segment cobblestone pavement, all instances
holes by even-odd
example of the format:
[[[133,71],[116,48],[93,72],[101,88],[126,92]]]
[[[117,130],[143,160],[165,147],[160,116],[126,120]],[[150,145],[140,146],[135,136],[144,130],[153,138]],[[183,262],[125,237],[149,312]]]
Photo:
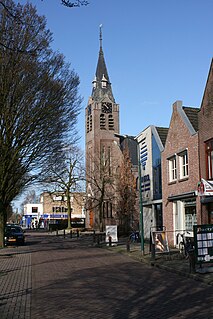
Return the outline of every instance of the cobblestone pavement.
[[[8,249],[8,248],[4,250],[4,253],[0,251],[0,319],[15,319],[30,318],[31,294],[32,284],[31,275],[32,271],[31,264],[31,253],[21,253],[21,251],[17,249]]]
[[[126,254],[121,254],[114,250],[97,248],[91,245],[91,241],[87,238],[82,239],[57,237],[46,234],[28,234],[26,247],[0,249],[0,319],[35,319],[39,318],[58,319],[78,318],[83,319],[144,319],[152,318],[156,319],[179,318],[208,319],[213,318],[212,300],[212,286],[177,274],[153,267],[132,258]]]

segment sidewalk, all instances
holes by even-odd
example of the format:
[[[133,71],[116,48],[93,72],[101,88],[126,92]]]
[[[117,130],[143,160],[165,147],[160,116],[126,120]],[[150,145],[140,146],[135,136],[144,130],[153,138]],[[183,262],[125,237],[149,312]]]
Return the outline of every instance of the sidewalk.
[[[196,265],[194,273],[190,272],[190,265],[189,260],[184,258],[180,255],[179,251],[174,249],[168,254],[156,254],[154,261],[149,251],[149,244],[145,243],[144,252],[142,256],[140,243],[134,243],[130,244],[130,251],[127,250],[127,246],[125,241],[122,242],[115,246],[107,247],[109,249],[116,252],[120,253],[125,254],[134,259],[145,263],[151,266],[171,272],[174,272],[180,275],[196,280],[203,282],[209,285],[213,285],[213,266],[210,267],[206,265],[201,268],[199,265]]]
[[[42,250],[48,252],[49,246],[54,252],[55,233],[49,233],[43,237],[41,244],[42,249],[37,247],[41,247],[33,244],[36,242],[36,237],[39,237],[39,233],[34,233],[31,246],[30,245],[0,249],[0,319],[30,319],[32,310],[32,294],[34,299],[32,273],[36,274],[36,270],[32,255],[38,254],[40,267],[45,267],[45,260],[41,260]],[[213,285],[213,273],[198,273],[192,274],[189,270],[189,261],[185,259],[179,259],[179,253],[174,252],[168,255],[157,255],[154,261],[149,253],[149,245],[145,244],[145,253],[142,257],[140,243],[130,244],[130,251],[127,251],[126,243],[126,239],[121,239],[118,245],[109,247],[103,242],[100,249],[106,249],[111,252],[128,256],[128,259],[131,258],[140,262],[145,263],[151,267],[157,267],[163,271],[174,272],[186,277],[203,282],[209,285]],[[86,247],[97,246],[93,241],[93,236],[83,236],[71,238],[67,235],[65,239],[61,233],[57,238],[57,243],[55,253],[61,253],[58,247],[62,247],[62,252],[66,253],[67,249],[63,249],[63,245],[69,247],[70,243],[75,242]],[[62,264],[58,264],[59,270],[55,269],[56,266],[53,263],[51,271],[59,271]],[[42,284],[39,269],[37,276],[38,281],[36,284]],[[66,269],[66,254],[61,262],[64,263],[64,272]],[[49,278],[56,276],[50,272],[46,274]]]

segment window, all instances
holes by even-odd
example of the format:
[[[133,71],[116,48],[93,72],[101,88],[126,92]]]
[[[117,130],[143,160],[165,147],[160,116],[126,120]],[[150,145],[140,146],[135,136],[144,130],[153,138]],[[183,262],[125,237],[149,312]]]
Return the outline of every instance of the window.
[[[177,169],[176,160],[176,156],[175,156],[169,159],[169,181],[171,182],[176,180],[177,178]]]
[[[111,175],[111,149],[109,145],[108,147],[108,161],[109,175]]]
[[[195,225],[197,224],[196,207],[196,202],[190,201],[186,201],[184,207],[185,205],[185,230],[192,231],[193,229],[193,225]]]
[[[92,115],[90,115],[89,122],[89,129],[91,132],[92,128]]]
[[[180,179],[182,179],[188,177],[188,152],[187,150],[183,152],[178,155],[179,156],[179,160],[180,174]]]
[[[87,117],[87,134],[89,131],[89,117]]]
[[[108,122],[109,130],[114,130],[114,122],[113,115],[110,114],[108,117]]]
[[[102,114],[100,116],[100,127],[101,129],[105,129],[106,121],[105,120],[105,116],[106,115]]]
[[[108,201],[104,201],[103,204],[103,218],[112,218],[112,203]]]
[[[213,140],[209,140],[211,141],[206,142],[206,152],[207,168],[207,179],[213,179]]]

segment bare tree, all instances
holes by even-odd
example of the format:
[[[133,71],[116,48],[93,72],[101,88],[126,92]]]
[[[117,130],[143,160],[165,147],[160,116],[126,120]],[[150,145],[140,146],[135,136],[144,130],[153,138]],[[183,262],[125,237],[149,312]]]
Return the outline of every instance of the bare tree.
[[[69,8],[73,8],[78,7],[85,6],[89,5],[89,2],[86,0],[78,0],[74,1],[66,0],[61,0],[61,4]],[[0,5],[2,5],[8,12],[10,15],[15,17],[11,9],[7,6],[7,2],[6,0],[2,0],[1,2],[0,0]],[[40,0],[42,1],[44,0]]]
[[[81,192],[84,188],[85,175],[84,174],[83,155],[80,149],[76,146],[72,146],[68,147],[61,152],[61,159],[54,159],[50,161],[41,175],[43,184],[50,190],[50,193],[58,192],[62,192],[65,196],[66,200],[68,217],[68,229],[72,228],[71,227],[71,197],[77,192]]]
[[[91,155],[88,160],[90,168],[89,166],[87,169],[86,179],[87,183],[87,210],[94,211],[95,213],[95,227],[99,227],[97,228],[103,232],[105,215],[104,212],[107,204],[107,209],[112,210],[112,205],[114,201],[115,193],[115,176],[113,168],[116,165],[113,165],[111,158],[107,156],[102,153],[99,158],[92,158]]]
[[[61,0],[62,5],[63,5],[70,8],[78,7],[82,6],[86,6],[90,3],[88,1],[84,0],[79,0],[72,2],[74,1],[65,0]]]
[[[117,193],[118,197],[117,204],[117,213],[119,221],[120,229],[122,229],[125,234],[128,234],[132,225],[131,224],[134,220],[136,212],[136,207],[135,209],[136,201],[136,183],[135,178],[132,172],[132,164],[130,160],[129,153],[128,149],[124,149],[123,154],[123,160],[121,164],[119,172],[117,176]]]
[[[79,79],[77,75],[65,61],[63,55],[52,51],[50,45],[52,38],[50,31],[46,29],[46,22],[44,17],[38,16],[35,8],[30,3],[23,6],[14,4],[13,0],[5,0],[4,2],[18,18],[13,19],[6,8],[0,6],[0,43],[4,43],[4,46],[0,46],[0,161],[0,246],[3,246],[3,233],[6,220],[6,212],[12,200],[29,184],[38,177],[44,166],[50,158],[58,156],[58,150],[63,148],[64,142],[68,140],[68,136],[75,136],[75,129],[78,115],[80,111],[81,99],[78,95]]]

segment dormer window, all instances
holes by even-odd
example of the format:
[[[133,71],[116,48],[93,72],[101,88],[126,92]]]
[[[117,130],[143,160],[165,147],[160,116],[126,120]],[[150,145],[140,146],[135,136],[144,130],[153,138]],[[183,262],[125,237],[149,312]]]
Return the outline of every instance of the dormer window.
[[[94,89],[95,88],[97,87],[97,80],[96,75],[92,83]]]
[[[101,82],[101,84],[102,88],[106,88],[107,86],[107,82],[108,82],[104,75],[103,76]]]

